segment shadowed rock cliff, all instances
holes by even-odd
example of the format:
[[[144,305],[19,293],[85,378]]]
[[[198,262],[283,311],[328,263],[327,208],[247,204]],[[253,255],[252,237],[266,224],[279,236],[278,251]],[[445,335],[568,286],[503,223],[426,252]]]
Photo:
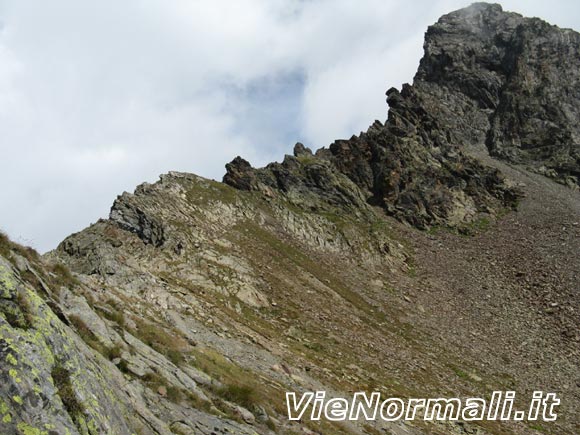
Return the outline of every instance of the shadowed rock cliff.
[[[485,144],[492,155],[513,163],[520,163],[573,187],[578,185],[580,172],[580,104],[580,34],[572,30],[559,28],[536,18],[527,18],[515,13],[504,12],[500,5],[477,3],[470,7],[445,15],[426,31],[424,53],[413,86],[431,102],[427,108],[453,130],[453,143],[459,146],[470,144],[478,145]]]

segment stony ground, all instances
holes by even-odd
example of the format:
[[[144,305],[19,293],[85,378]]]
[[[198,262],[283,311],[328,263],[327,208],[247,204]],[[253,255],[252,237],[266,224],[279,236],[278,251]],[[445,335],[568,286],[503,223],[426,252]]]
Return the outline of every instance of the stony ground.
[[[513,180],[522,184],[526,195],[516,211],[473,229],[475,234],[467,236],[444,230],[425,234],[412,231],[404,233],[412,240],[417,263],[417,276],[401,285],[408,286],[411,300],[410,321],[431,329],[444,342],[444,346],[467,364],[473,364],[472,371],[488,385],[501,385],[518,387],[528,394],[535,389],[552,390],[562,396],[567,422],[578,430],[577,404],[580,398],[580,337],[578,327],[580,320],[580,196],[577,190],[572,190],[518,167],[509,167],[488,157],[480,152],[474,152],[479,158],[499,168]]]

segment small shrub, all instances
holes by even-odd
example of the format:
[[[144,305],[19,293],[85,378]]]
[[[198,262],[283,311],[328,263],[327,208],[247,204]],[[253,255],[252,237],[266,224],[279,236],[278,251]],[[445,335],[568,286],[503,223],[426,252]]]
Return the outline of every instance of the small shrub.
[[[76,330],[81,339],[89,346],[98,352],[107,357],[109,350],[100,342],[98,338],[90,329],[83,320],[79,316],[75,315],[70,315],[68,319],[70,323]]]
[[[182,402],[184,398],[184,395],[181,389],[177,387],[173,386],[169,386],[165,389],[167,389],[167,399],[174,403],[178,404]]]
[[[0,305],[0,309],[4,315],[7,322],[14,328],[18,328],[26,330],[29,329],[30,325],[27,322],[22,312],[14,302],[6,301]]]
[[[130,373],[127,361],[121,358],[123,350],[120,345],[117,344],[112,347],[108,348],[105,356],[111,361],[112,361],[118,358],[120,361],[115,366],[123,373]]]
[[[52,273],[53,273],[52,284],[58,287],[58,288],[63,287],[72,288],[78,286],[80,283],[72,274],[68,268],[64,265],[60,263],[56,263],[50,268]]]
[[[83,340],[86,338],[90,338],[92,339],[96,338],[93,333],[80,316],[76,315],[70,315],[69,320]]]
[[[268,418],[268,419],[265,423],[268,428],[269,429],[274,432],[277,430],[277,426],[276,425],[272,419]]]
[[[85,298],[87,302],[90,307],[94,308],[96,303],[97,302],[95,297],[92,293],[91,291],[83,291],[82,294]]]
[[[164,384],[165,380],[165,379],[158,374],[154,372],[147,372],[142,378],[142,379],[148,386],[157,388],[158,387]]]
[[[31,247],[27,246],[23,246],[18,244],[13,243],[13,249],[20,255],[32,262],[37,262],[40,258],[40,256],[36,250]]]
[[[141,378],[151,390],[157,394],[159,387],[164,386],[166,389],[167,395],[167,399],[174,403],[178,404],[183,401],[186,395],[180,388],[170,385],[168,381],[164,377],[157,373],[153,372],[148,372]]]
[[[177,366],[184,363],[184,357],[182,352],[176,349],[172,349],[170,348],[165,350],[165,354],[171,362]]]
[[[307,348],[316,352],[320,352],[324,351],[324,346],[320,343],[315,342],[313,343],[306,343],[303,345]]]
[[[191,407],[195,409],[207,411],[209,411],[211,407],[211,403],[207,401],[203,400],[195,394],[191,392],[186,390],[185,393],[187,404]]]
[[[19,291],[16,296],[16,302],[19,307],[21,311],[26,324],[26,329],[32,326],[34,320],[34,316],[32,311],[32,307],[29,300],[26,296],[24,291]]]
[[[138,321],[137,324],[137,332],[139,337],[143,342],[149,346],[152,346],[162,344],[167,344],[171,342],[171,338],[160,328],[154,325]]]
[[[107,353],[106,355],[109,360],[113,360],[116,358],[120,358],[122,353],[122,348],[118,345],[114,345],[114,346],[107,349]]]
[[[39,255],[33,248],[25,246],[12,242],[9,238],[4,232],[0,231],[0,255],[4,256],[5,258],[9,259],[12,250],[13,251],[30,261],[38,261]]]
[[[110,314],[109,320],[110,320],[116,323],[120,326],[123,327],[125,324],[124,312],[115,310]]]
[[[7,235],[4,233],[0,231],[0,255],[5,256],[3,257],[8,257],[10,253],[12,248],[12,244]]]
[[[113,307],[109,309],[103,309],[99,310],[103,315],[106,318],[116,323],[121,327],[125,326],[125,321],[124,314],[121,310],[116,308],[117,307]]]
[[[47,295],[47,293],[39,280],[35,274],[30,270],[25,270],[19,273],[22,280],[29,284],[35,289],[39,296]]]
[[[54,384],[66,410],[73,419],[75,420],[85,412],[85,407],[77,398],[70,377],[70,372],[62,366],[55,366],[52,371],[51,374]]]
[[[0,310],[4,315],[6,320],[12,327],[27,330],[32,326],[34,319],[30,302],[26,297],[25,291],[20,290],[16,292],[13,300],[2,300],[0,303]]]
[[[176,365],[182,364],[184,359],[181,347],[183,340],[178,337],[169,334],[159,326],[138,321],[137,325],[138,329],[133,333],[138,337],[146,344],[165,356]]]
[[[117,368],[123,373],[127,374],[131,373],[129,369],[127,361],[123,359],[122,358],[118,365],[117,363]]]
[[[240,419],[238,414],[237,416],[223,398],[217,397],[212,400],[214,405],[218,412],[213,411],[217,415],[225,414],[229,419],[242,423],[241,417]]]
[[[252,409],[256,404],[256,393],[254,388],[246,385],[227,385],[217,389],[216,393],[225,400],[236,403],[248,409]]]

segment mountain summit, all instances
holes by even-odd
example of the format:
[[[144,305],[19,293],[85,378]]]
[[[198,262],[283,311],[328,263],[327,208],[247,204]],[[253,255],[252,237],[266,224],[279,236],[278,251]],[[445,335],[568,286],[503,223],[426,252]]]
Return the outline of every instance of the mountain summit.
[[[536,18],[526,18],[514,13],[505,13],[498,4],[476,3],[469,7],[444,16],[425,33],[424,53],[413,86],[430,98],[446,123],[456,134],[454,142],[460,144],[485,145],[492,155],[510,162],[522,164],[571,186],[578,185],[580,172],[580,127],[576,121],[580,115],[578,102],[580,98],[580,33],[567,29],[561,29]]]
[[[327,180],[326,167],[354,182],[367,202],[384,207],[388,213],[422,228],[435,224],[455,225],[471,220],[480,212],[514,205],[518,196],[516,190],[507,186],[500,175],[465,155],[466,148],[485,149],[498,158],[525,166],[577,189],[580,173],[580,130],[578,126],[580,91],[580,34],[570,30],[563,30],[537,19],[526,18],[514,13],[505,13],[498,4],[476,3],[469,7],[444,16],[426,31],[423,57],[412,85],[404,85],[400,92],[393,87],[387,91],[389,114],[385,124],[376,121],[367,132],[347,140],[340,140],[312,155],[300,143],[294,157],[287,156],[282,164],[272,164],[261,170],[254,170],[240,157],[228,164],[224,182],[240,189],[274,190],[292,198],[296,192],[322,190],[322,197],[336,191],[317,184],[319,180]]]
[[[388,115],[385,122],[375,121],[366,132],[313,152],[300,142],[282,162],[256,168],[239,156],[227,165],[223,183],[173,171],[116,198],[109,216],[66,238],[57,249],[42,257],[0,235],[0,429],[2,435],[340,434],[577,434],[580,430],[580,355],[578,274],[580,270],[579,119],[580,34],[502,10],[499,5],[478,3],[442,17],[425,34],[425,53],[412,85],[387,90]],[[562,401],[557,422],[383,422],[288,421],[284,393],[325,390],[329,397],[346,397],[357,391],[380,391],[384,397],[488,397],[491,391],[513,390],[525,398],[537,389],[557,393]]]

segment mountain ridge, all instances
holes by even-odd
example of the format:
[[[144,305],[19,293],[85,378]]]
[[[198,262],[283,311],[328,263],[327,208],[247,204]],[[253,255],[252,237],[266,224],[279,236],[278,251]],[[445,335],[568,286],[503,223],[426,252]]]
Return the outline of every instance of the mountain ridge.
[[[368,131],[313,152],[300,143],[282,162],[255,169],[239,156],[227,165],[223,184],[188,173],[171,172],[116,198],[109,216],[66,238],[55,250],[42,257],[0,236],[0,432],[4,434],[97,434],[118,435],[225,434],[501,434],[577,433],[580,428],[576,404],[580,400],[578,272],[580,268],[580,200],[578,194],[577,125],[567,124],[577,112],[578,59],[557,65],[568,80],[561,84],[549,63],[566,52],[566,36],[573,53],[578,35],[502,10],[500,6],[479,3],[446,15],[426,31],[425,52],[413,84],[387,90],[388,119],[374,122]],[[539,388],[558,393],[562,400],[559,422],[549,424],[482,422],[347,423],[287,421],[283,393],[323,389],[336,398],[358,391],[379,391],[387,397],[485,397],[491,390],[513,390],[524,396]],[[531,107],[532,117],[520,111],[519,106]],[[562,135],[549,133],[562,125]],[[531,65],[527,74],[518,63]],[[534,125],[539,136],[530,141]]]

